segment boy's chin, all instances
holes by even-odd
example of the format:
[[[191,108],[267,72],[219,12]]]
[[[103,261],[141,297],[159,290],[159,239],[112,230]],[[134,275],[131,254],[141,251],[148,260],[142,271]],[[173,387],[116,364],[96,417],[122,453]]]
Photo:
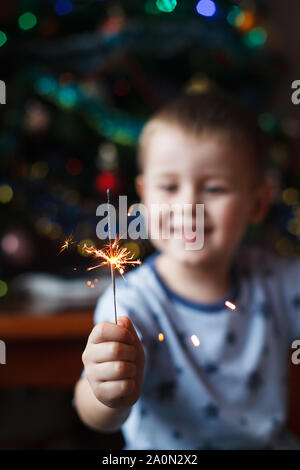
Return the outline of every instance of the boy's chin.
[[[179,261],[184,263],[188,266],[198,266],[202,264],[204,262],[208,261],[208,257],[206,253],[205,255],[203,248],[202,250],[183,250],[174,254],[174,257]]]

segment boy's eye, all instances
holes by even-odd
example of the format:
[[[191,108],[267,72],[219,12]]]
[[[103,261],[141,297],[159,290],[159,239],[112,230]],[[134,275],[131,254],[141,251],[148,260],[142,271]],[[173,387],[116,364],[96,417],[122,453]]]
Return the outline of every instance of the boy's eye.
[[[226,190],[226,188],[219,186],[213,186],[209,187],[203,189],[207,192],[214,193],[218,193],[225,192]]]
[[[171,192],[176,190],[177,188],[178,187],[174,184],[160,184],[162,185],[158,185],[159,189],[166,191],[170,191]]]

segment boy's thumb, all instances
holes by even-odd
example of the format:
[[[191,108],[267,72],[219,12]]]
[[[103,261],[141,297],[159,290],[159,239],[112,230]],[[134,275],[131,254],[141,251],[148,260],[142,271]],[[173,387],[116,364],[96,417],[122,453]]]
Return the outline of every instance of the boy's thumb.
[[[139,338],[136,331],[130,318],[126,316],[122,316],[117,319],[117,323],[118,325],[128,329],[133,335],[135,338],[139,339]]]

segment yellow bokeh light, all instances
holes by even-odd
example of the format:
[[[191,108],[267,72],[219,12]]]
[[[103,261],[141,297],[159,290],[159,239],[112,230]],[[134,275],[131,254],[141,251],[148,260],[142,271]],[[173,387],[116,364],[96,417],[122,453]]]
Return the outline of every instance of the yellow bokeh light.
[[[45,178],[48,172],[48,167],[47,163],[42,161],[37,161],[39,162],[36,162],[32,165],[30,173],[30,177],[36,179],[41,179]]]
[[[5,296],[8,290],[8,288],[6,282],[5,282],[1,280],[0,281],[0,297],[1,297]]]
[[[4,204],[10,202],[13,196],[13,192],[12,187],[6,184],[2,184],[4,185],[0,185],[0,202]]]
[[[129,252],[133,255],[133,259],[135,259],[139,257],[141,252],[139,244],[137,242],[130,241],[122,243],[123,246],[126,247]]]
[[[297,189],[293,188],[286,188],[282,193],[282,199],[286,204],[291,205],[295,204],[298,202],[299,198],[299,192]]]

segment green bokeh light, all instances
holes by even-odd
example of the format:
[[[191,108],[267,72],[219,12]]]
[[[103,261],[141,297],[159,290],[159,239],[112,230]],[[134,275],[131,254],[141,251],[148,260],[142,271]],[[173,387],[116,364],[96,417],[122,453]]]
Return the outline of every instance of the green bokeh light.
[[[257,47],[261,46],[266,42],[267,38],[267,33],[264,28],[259,27],[255,27],[244,36],[244,40],[246,45],[250,47]]]
[[[48,95],[53,93],[56,92],[57,88],[57,84],[55,80],[51,77],[42,77],[37,80],[36,85],[39,90]]]
[[[4,45],[6,43],[7,39],[7,38],[6,34],[2,31],[0,31],[0,47]]]
[[[156,5],[159,10],[163,12],[172,12],[175,8],[177,4],[177,0],[156,0]]]
[[[29,30],[33,28],[37,23],[37,19],[35,15],[33,13],[29,12],[25,12],[19,17],[18,22],[20,29],[25,30]]]
[[[76,90],[71,87],[68,87],[61,89],[58,94],[58,98],[62,106],[67,107],[71,107],[75,105],[77,100],[77,95]]]
[[[8,288],[6,282],[5,282],[1,280],[0,281],[0,297],[1,297],[5,296],[8,290]]]
[[[241,22],[241,20],[244,16],[244,15],[241,9],[236,5],[230,10],[230,11],[227,16],[227,20],[230,25],[235,26],[239,26]]]

